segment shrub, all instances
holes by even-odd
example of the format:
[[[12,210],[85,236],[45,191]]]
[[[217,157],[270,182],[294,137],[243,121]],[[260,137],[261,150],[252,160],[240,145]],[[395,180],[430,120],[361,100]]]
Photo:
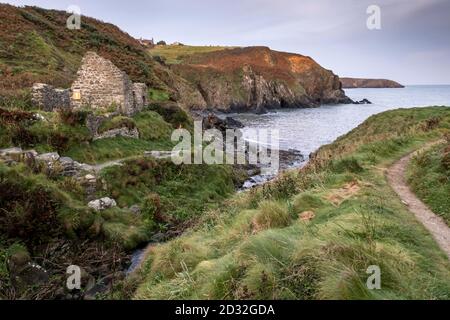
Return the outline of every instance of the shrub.
[[[0,118],[1,124],[12,125],[25,123],[26,124],[34,120],[34,113],[18,110],[9,110],[1,108],[0,109]]]
[[[176,129],[180,127],[184,128],[188,128],[188,129],[192,127],[192,122],[188,114],[175,103],[157,104],[155,103],[150,105],[150,109],[155,111],[161,115],[165,121],[171,124]]]
[[[357,159],[351,157],[349,158],[344,158],[340,160],[332,162],[332,166],[331,166],[333,171],[338,173],[342,173],[346,171],[353,173],[359,173],[363,171],[364,170]]]
[[[302,193],[294,198],[293,206],[295,213],[299,213],[310,210],[319,208],[324,205],[324,202],[317,196],[312,194],[306,193]]]
[[[153,227],[155,223],[161,223],[166,221],[162,215],[162,210],[160,196],[156,193],[150,193],[146,198],[143,203],[142,213],[144,218],[145,223],[150,227]]]
[[[136,126],[135,122],[133,119],[123,116],[117,116],[102,123],[98,131],[98,133],[103,133],[110,130],[121,128],[127,128],[130,130],[134,129]]]
[[[71,126],[84,125],[88,116],[90,112],[85,110],[60,109],[59,108],[58,112],[60,119],[62,123]]]

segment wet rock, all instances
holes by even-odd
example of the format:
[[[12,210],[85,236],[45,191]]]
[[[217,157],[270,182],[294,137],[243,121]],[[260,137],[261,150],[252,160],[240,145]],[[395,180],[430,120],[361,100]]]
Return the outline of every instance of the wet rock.
[[[124,279],[125,279],[125,273],[123,272],[117,272],[108,275],[102,278],[98,281],[96,282],[94,286],[85,292],[84,296],[84,300],[95,300],[99,295],[103,295],[107,294],[111,292],[112,286],[115,281],[120,281]]]
[[[226,117],[225,120],[226,124],[229,129],[234,128],[243,128],[244,126],[241,122],[231,117]]]
[[[211,113],[204,117],[203,118],[202,122],[203,120],[202,126],[203,124],[203,130],[213,129],[217,129],[223,132],[224,132],[228,129],[232,129],[243,128],[244,126],[241,122],[230,117],[226,117],[225,119],[222,119],[216,115],[212,113]]]
[[[108,197],[105,197],[100,199],[94,200],[88,203],[88,207],[89,207],[96,211],[102,211],[117,206],[117,204],[115,200]]]
[[[49,279],[49,274],[44,268],[37,264],[32,262],[29,262],[23,267],[15,270],[11,270],[10,273],[11,273],[13,286],[20,292],[26,289],[31,286],[39,286],[48,283]]]
[[[359,101],[354,101],[353,104],[372,104],[372,102],[371,102],[367,99],[363,99]]]
[[[153,242],[157,243],[162,242],[166,239],[166,235],[165,234],[161,232],[156,234],[151,237],[151,242]]]

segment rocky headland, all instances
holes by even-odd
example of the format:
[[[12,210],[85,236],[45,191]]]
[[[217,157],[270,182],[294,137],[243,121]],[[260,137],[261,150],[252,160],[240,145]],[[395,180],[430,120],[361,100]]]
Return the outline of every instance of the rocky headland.
[[[404,88],[404,86],[392,80],[382,79],[374,79],[352,78],[348,78],[342,77],[344,78],[340,78],[342,84],[342,88],[346,89],[353,88]]]
[[[245,47],[191,55],[178,64],[171,65],[171,70],[179,76],[187,80],[199,91],[205,102],[204,108],[226,112],[264,112],[268,109],[286,108],[316,107],[322,104],[352,103],[341,88],[339,77],[329,70],[323,68],[311,58],[297,54],[274,51],[266,47]]]

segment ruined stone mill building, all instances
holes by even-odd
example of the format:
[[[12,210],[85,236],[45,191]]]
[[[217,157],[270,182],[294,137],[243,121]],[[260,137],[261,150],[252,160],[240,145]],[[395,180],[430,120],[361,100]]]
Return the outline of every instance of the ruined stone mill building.
[[[125,72],[116,67],[111,61],[105,59],[93,52],[87,52],[82,61],[81,66],[77,72],[77,76],[70,89],[56,89],[49,85],[38,83],[33,86],[32,93],[32,98],[34,105],[44,110],[49,111],[59,108],[71,108],[76,109],[88,107],[95,109],[102,109],[109,110],[113,108],[122,114],[131,115],[142,110],[147,104],[147,86],[142,83],[133,83]]]

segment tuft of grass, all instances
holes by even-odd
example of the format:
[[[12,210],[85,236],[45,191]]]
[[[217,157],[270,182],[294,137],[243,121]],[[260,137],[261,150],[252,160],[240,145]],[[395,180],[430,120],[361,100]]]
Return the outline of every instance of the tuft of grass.
[[[171,95],[167,92],[166,91],[152,88],[149,90],[148,96],[149,94],[149,100],[152,102],[165,102],[169,100],[170,96]]]
[[[442,216],[450,227],[450,166],[447,165],[446,160],[449,156],[450,152],[450,143],[443,143],[419,154],[413,158],[408,168],[408,182],[411,186],[413,190],[430,208],[436,214]]]
[[[121,128],[127,128],[131,130],[135,128],[137,126],[136,125],[135,121],[131,118],[124,116],[117,116],[113,118],[103,122],[99,128],[97,133],[103,133],[110,130]]]
[[[281,204],[273,201],[263,201],[259,206],[258,213],[254,217],[254,223],[255,229],[260,230],[270,229],[275,228],[281,228],[285,227],[289,225],[291,221],[286,205]]]

